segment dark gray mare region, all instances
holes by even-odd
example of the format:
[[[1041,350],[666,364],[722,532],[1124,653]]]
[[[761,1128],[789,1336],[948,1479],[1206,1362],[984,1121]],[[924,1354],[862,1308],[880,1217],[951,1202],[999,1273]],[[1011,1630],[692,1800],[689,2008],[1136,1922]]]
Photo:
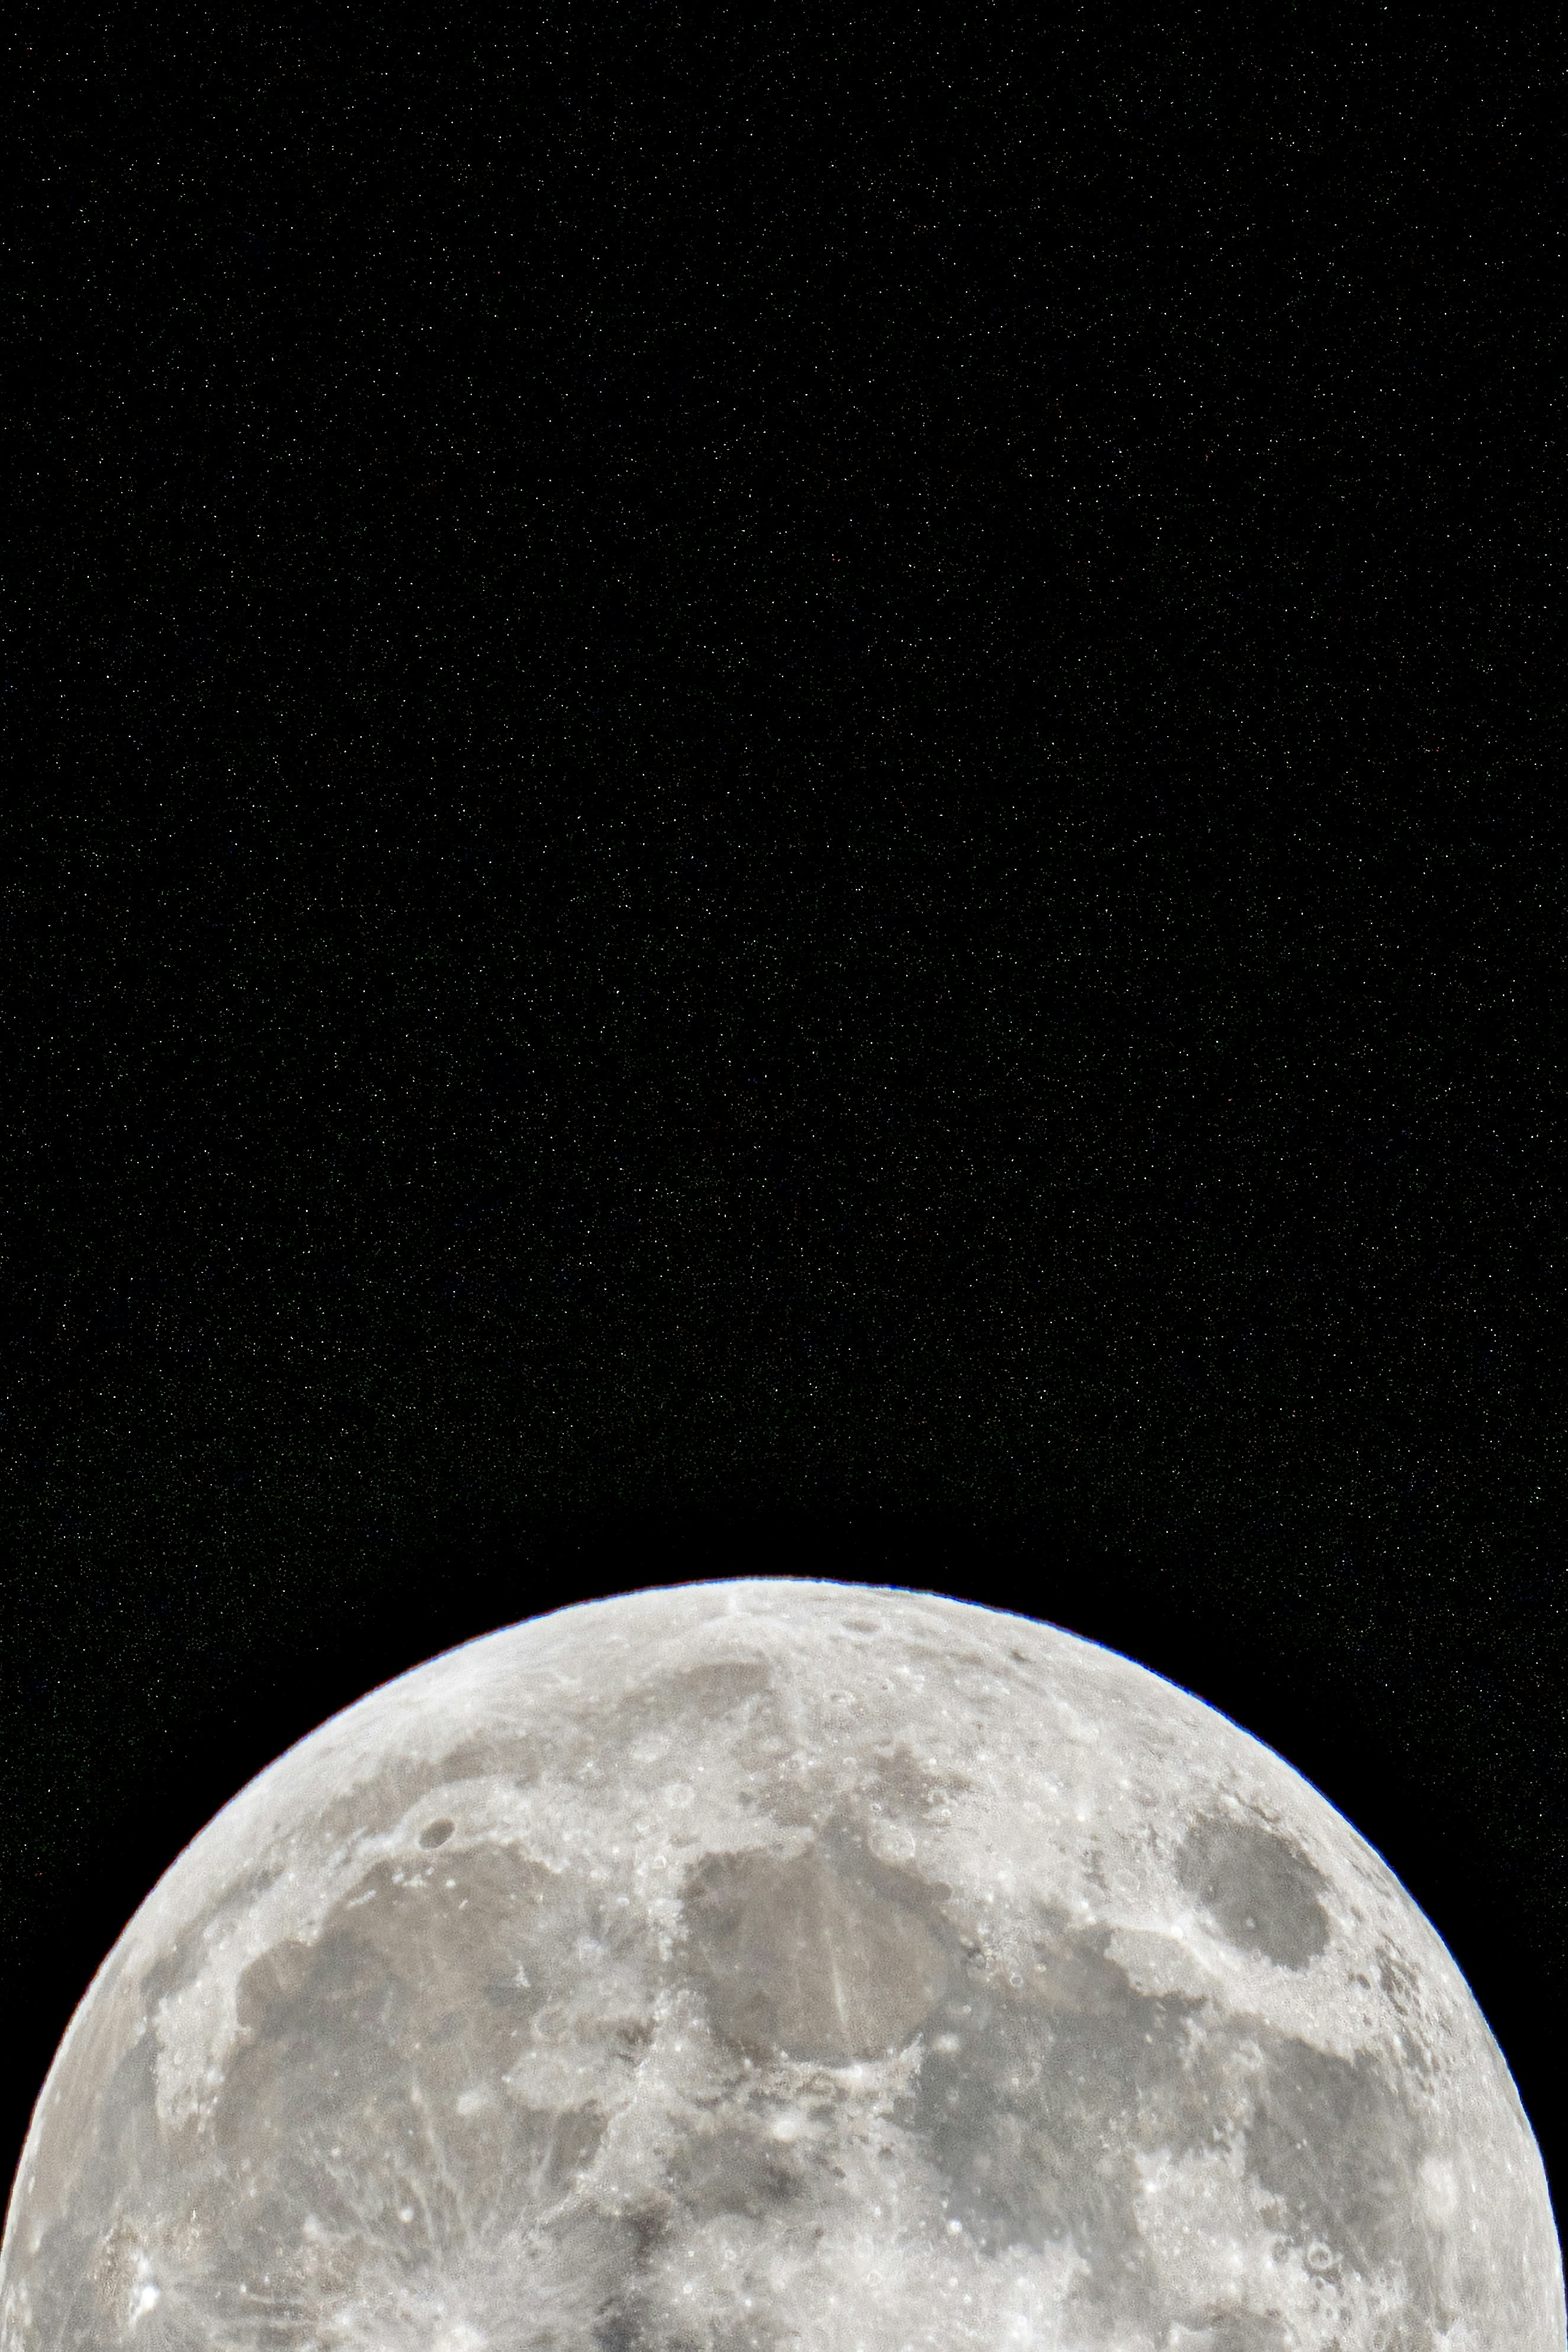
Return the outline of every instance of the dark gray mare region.
[[[985,2254],[1070,2243],[1088,2267],[1074,2291],[1082,2319],[1108,2337],[1132,2325],[1163,2344],[1176,2322],[1200,2335],[1207,2352],[1271,2352],[1285,2342],[1278,2315],[1218,2300],[1172,2302],[1139,2230],[1140,2155],[1189,2155],[1233,2143],[1270,2201],[1274,2233],[1336,2284],[1349,2270],[1398,2283],[1409,2313],[1402,2352],[1427,2352],[1454,2316],[1441,2308],[1415,2189],[1425,2147],[1412,2081],[1366,2055],[1350,2063],[1266,2024],[1188,1996],[1143,1994],[1108,1952],[1109,1929],[1074,1927],[1063,1911],[1037,1912],[1030,1967],[1009,1984],[955,1923],[951,1891],[883,1864],[841,1835],[786,1864],[760,1854],[712,1855],[695,1867],[686,1889],[689,1964],[717,2032],[749,2059],[816,2059],[831,2065],[881,2055],[918,2030],[925,2046],[915,2089],[897,2116],[936,2168],[946,2212]],[[1272,1939],[1281,1965],[1300,1966],[1317,1932],[1316,1874],[1282,1841],[1242,1824],[1199,1822],[1183,1852],[1202,1857],[1203,1883],[1244,1936]]]
[[[1304,1969],[1327,1948],[1331,1926],[1321,1898],[1328,1885],[1322,1874],[1291,1841],[1259,1822],[1210,1812],[1193,1822],[1176,1853],[1176,1874],[1182,1887],[1200,1903],[1220,1932],[1234,1947],[1292,1969]]]
[[[1072,2290],[1078,2341],[1166,2340],[1179,2323],[1207,2352],[1283,2352],[1281,2316],[1225,2291],[1175,2291],[1140,2233],[1141,2157],[1239,2148],[1278,2235],[1333,2284],[1353,2273],[1397,2284],[1407,2315],[1396,2352],[1432,2352],[1447,2324],[1415,2188],[1425,2148],[1418,2077],[1392,2059],[1347,2061],[1197,1997],[1140,1992],[1109,1952],[1110,1931],[1039,1908],[1026,1965],[1000,1974],[952,1890],[876,1859],[850,1821],[822,1832],[789,1858],[757,1849],[695,1859],[681,1887],[682,1932],[665,1952],[638,1904],[497,1843],[464,1844],[444,1815],[424,1825],[416,1864],[378,1864],[332,1912],[317,1941],[281,1943],[247,1967],[238,1984],[239,2037],[204,2123],[165,2133],[156,2121],[153,2032],[134,2042],[106,2086],[83,2084],[84,2164],[68,2211],[30,2265],[35,2343],[78,2352],[125,2340],[143,2250],[188,2238],[202,2258],[182,2273],[160,2260],[160,2302],[136,2327],[139,2348],[283,2352],[319,2342],[324,2312],[388,2296],[423,2340],[441,2340],[419,2300],[431,2276],[463,2275],[491,2347],[597,2342],[601,2352],[690,2352],[649,2283],[684,2232],[721,2213],[794,2227],[831,2216],[838,2189],[830,2153],[780,2146],[765,2128],[782,2068],[831,2070],[919,2045],[918,2073],[888,2126],[894,2159],[936,2182],[941,2209],[986,2260],[1069,2244],[1085,2265]],[[609,2126],[604,2074],[630,2083],[647,2047],[661,1992],[700,2001],[724,2056],[701,2112],[689,2110],[657,2178],[618,2211],[589,2199],[582,2184]],[[1322,1913],[1309,1864],[1252,1825],[1207,1818],[1189,1830],[1179,1865],[1222,1927],[1291,1969],[1305,1964]],[[529,2070],[591,2035],[595,2060],[580,2095],[529,2088]],[[516,2307],[518,2244],[538,2273],[528,2315]],[[486,2277],[505,2283],[505,2307],[482,2308]],[[747,2346],[770,2335],[762,2311]]]

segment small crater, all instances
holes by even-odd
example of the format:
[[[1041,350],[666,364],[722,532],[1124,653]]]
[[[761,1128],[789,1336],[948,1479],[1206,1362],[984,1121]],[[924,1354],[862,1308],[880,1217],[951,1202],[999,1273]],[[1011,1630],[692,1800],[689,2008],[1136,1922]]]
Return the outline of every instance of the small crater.
[[[437,1848],[444,1844],[454,1833],[455,1824],[451,1820],[443,1818],[432,1822],[421,1832],[418,1842],[421,1847],[427,1850]]]

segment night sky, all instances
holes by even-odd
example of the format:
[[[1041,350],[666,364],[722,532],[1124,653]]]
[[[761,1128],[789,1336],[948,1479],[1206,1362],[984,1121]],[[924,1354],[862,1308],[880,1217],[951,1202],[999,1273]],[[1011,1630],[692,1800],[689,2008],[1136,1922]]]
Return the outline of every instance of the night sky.
[[[775,20],[601,3],[389,27],[361,14],[17,16],[9,68],[0,833],[0,1988],[5,1998],[3,2176],[69,2011],[132,1907],[219,1803],[322,1716],[441,1647],[544,1608],[648,1581],[780,1571],[933,1586],[1068,1624],[1193,1687],[1288,1756],[1376,1843],[1450,1943],[1501,2040],[1563,2195],[1568,2137],[1548,2095],[1568,1988],[1563,1528],[1564,994],[1561,56],[1498,26],[1281,11],[1268,39],[1122,16],[1110,37],[1004,16],[804,8]]]

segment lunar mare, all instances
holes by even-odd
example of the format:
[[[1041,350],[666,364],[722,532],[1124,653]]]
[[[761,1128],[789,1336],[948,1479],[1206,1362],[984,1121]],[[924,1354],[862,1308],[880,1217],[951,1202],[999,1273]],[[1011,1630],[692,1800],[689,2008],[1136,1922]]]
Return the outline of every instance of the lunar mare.
[[[1046,1627],[922,1595],[768,1580],[646,1592],[516,1626],[434,1661],[337,1717],[260,1776],[188,1847],[130,1923],[74,2017],[36,2109],[0,2251],[0,2352],[1563,2352],[1563,2279],[1541,2160],[1502,2057],[1445,1947],[1377,1856],[1295,1772],[1212,1710],[1123,1659]]]

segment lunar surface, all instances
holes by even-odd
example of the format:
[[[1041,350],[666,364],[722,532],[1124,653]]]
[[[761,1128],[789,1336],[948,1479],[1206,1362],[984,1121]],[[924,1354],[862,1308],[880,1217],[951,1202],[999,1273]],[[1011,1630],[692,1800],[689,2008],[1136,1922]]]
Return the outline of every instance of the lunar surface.
[[[774,1581],[684,1587],[571,1610],[483,1638],[375,1692],[286,1754],[208,1825],[149,1895],[82,2000],[39,2100],[0,2252],[2,2352],[1563,2352],[1563,2274],[1541,2161],[1506,2065],[1451,1957],[1375,1852],[1283,1762],[1208,1708],[1117,1656],[1035,1623],[910,1593]]]

